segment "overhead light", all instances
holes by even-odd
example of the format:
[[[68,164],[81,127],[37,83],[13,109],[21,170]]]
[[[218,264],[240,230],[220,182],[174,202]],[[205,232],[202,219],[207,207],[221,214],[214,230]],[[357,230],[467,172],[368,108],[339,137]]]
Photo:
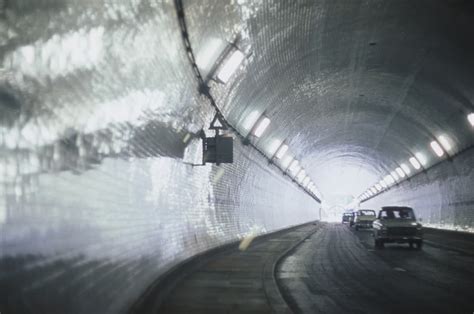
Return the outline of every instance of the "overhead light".
[[[469,122],[471,125],[472,126],[474,127],[474,113],[469,113],[471,114],[468,114],[467,118]]]
[[[440,145],[437,141],[432,141],[430,144],[430,145],[432,149],[438,157],[442,157],[444,155],[444,151]]]
[[[406,175],[408,176],[411,172],[410,168],[404,163],[403,162],[400,166]]]
[[[295,171],[298,166],[298,162],[299,163],[295,158],[291,163],[288,169],[292,172],[296,172]]]
[[[293,161],[294,158],[292,156],[288,155],[286,157],[282,159],[282,161],[281,165],[283,169],[287,169],[292,161]]]
[[[264,118],[260,119],[253,131],[253,135],[257,137],[260,137],[264,132],[269,125],[271,121],[268,117],[262,117]]]
[[[305,176],[305,172],[304,169],[301,168],[300,170],[295,177],[300,183],[301,183],[301,182]]]
[[[398,177],[404,178],[405,176],[405,174],[403,170],[401,170],[403,169],[399,167],[395,169],[396,173],[400,176]]]
[[[392,171],[390,174],[390,176],[395,180],[393,181],[398,181],[399,179],[399,177],[396,171]]]
[[[309,183],[310,179],[309,175],[308,177],[307,175],[302,182],[302,185],[305,186]]]
[[[242,125],[243,127],[246,131],[250,131],[258,120],[261,114],[261,112],[254,110],[246,117]]]
[[[382,186],[381,185],[377,183],[375,186],[375,188],[379,191],[383,190],[382,189]]]
[[[276,153],[275,157],[279,159],[281,159],[288,150],[288,145],[284,144],[282,144],[279,148],[277,152]]]
[[[242,62],[245,56],[244,55],[240,50],[234,50],[232,54],[228,59],[225,64],[218,73],[217,78],[224,83],[228,83],[227,82],[234,72],[235,72]]]
[[[446,151],[450,151],[452,149],[451,140],[445,135],[440,135],[438,138],[438,140]]]
[[[379,183],[383,188],[387,188],[388,186],[388,184],[382,179]]]
[[[422,166],[425,166],[427,164],[427,160],[425,156],[423,156],[425,155],[419,152],[418,152],[414,154],[416,155],[415,156],[418,161],[419,161]]]
[[[388,175],[384,177],[384,181],[388,184],[386,185],[390,185],[394,183],[395,181],[396,180],[392,177],[394,176]]]
[[[372,187],[371,190],[373,194],[376,194],[377,193],[377,189],[374,187]]]
[[[409,162],[411,163],[414,168],[414,169],[419,170],[421,168],[421,164],[420,163],[415,157],[411,157],[410,159],[409,157]]]
[[[269,150],[270,154],[274,156],[281,146],[282,145],[282,141],[275,139],[273,141],[272,139]]]

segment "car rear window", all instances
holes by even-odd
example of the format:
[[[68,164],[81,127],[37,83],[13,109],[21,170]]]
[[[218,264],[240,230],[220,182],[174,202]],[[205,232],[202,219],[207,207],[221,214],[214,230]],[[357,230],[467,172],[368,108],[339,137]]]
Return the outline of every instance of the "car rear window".
[[[390,208],[388,209],[383,209],[380,213],[380,218],[385,219],[415,219],[414,213],[412,209],[410,208]]]
[[[359,213],[359,215],[368,216],[376,216],[376,214],[374,210],[360,210]]]

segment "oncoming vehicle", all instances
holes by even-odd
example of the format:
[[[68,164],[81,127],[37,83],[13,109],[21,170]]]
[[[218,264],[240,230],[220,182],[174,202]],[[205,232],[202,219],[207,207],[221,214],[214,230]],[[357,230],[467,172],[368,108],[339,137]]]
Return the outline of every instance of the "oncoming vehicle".
[[[352,226],[354,218],[354,213],[344,213],[342,219],[342,223],[345,224],[350,224],[348,225]]]
[[[377,220],[376,219],[376,214],[374,210],[365,209],[361,209],[356,212],[354,221],[355,229],[358,230],[361,228],[372,228],[373,221]]]
[[[417,223],[414,211],[411,207],[402,207],[390,206],[388,207],[382,207],[378,215],[378,219],[373,222],[373,234],[376,248],[383,248],[385,243],[408,243],[412,248],[415,244],[417,249],[421,249],[423,243],[422,224]]]

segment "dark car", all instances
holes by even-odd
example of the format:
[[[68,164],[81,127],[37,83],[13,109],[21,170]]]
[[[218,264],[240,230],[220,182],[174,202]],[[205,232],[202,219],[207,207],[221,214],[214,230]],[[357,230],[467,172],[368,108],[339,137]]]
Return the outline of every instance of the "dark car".
[[[373,234],[376,248],[383,248],[385,243],[408,243],[412,248],[415,244],[417,249],[421,249],[423,241],[422,225],[417,222],[413,208],[407,207],[388,206],[390,207],[382,207],[378,215],[378,219],[373,222]]]

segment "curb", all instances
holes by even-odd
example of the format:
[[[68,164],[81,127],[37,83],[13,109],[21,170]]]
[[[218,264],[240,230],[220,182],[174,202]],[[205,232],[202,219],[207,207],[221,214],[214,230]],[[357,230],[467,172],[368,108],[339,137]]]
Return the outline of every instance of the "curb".
[[[219,246],[192,256],[185,260],[180,262],[172,267],[157,278],[140,296],[131,306],[126,312],[132,314],[157,313],[162,303],[177,285],[181,281],[211,259],[223,253],[237,248],[241,240],[239,239]],[[315,221],[293,226],[257,236],[251,243],[256,243],[291,230],[300,228],[306,225],[316,224],[319,223]],[[286,306],[286,303],[279,293],[279,289],[275,283],[273,283],[278,295],[275,299],[279,302],[283,302]],[[274,270],[276,263],[274,263],[270,275],[273,279]],[[268,301],[272,300],[268,297],[266,287],[265,293]],[[296,244],[299,244],[310,235],[305,235],[304,239]],[[264,266],[264,271],[263,275],[266,275],[266,266]],[[264,288],[266,286],[265,283],[266,278],[264,276]],[[273,309],[273,305],[270,301],[270,305]],[[280,256],[276,259],[278,260],[283,256]]]
[[[282,260],[293,252],[299,246],[307,239],[321,229],[320,222],[314,223],[315,228],[309,232],[305,234],[302,238],[298,240],[282,253],[279,254],[275,260],[274,258],[271,266],[266,263],[264,267],[264,274],[263,276],[264,282],[263,282],[265,294],[267,298],[268,302],[271,306],[274,313],[293,313],[293,312],[284,298],[281,292],[281,290],[276,279],[276,272],[278,265]]]

